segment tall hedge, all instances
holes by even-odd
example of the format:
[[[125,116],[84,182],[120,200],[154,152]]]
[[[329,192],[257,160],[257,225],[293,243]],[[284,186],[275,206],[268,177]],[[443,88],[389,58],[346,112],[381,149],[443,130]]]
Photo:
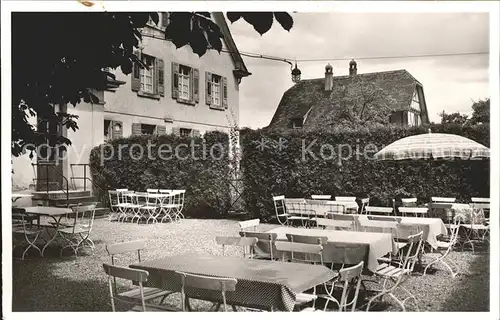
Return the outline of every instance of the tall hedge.
[[[274,214],[272,196],[283,195],[290,197],[308,197],[312,194],[328,194],[334,196],[370,196],[372,205],[390,206],[393,198],[416,196],[420,203],[429,201],[431,196],[444,196],[457,197],[459,201],[469,201],[472,196],[489,196],[489,160],[464,161],[460,160],[448,161],[436,160],[430,161],[376,161],[371,158],[376,151],[393,142],[404,137],[428,132],[428,128],[381,127],[376,129],[363,129],[355,131],[337,130],[308,131],[298,130],[270,131],[265,129],[257,130],[244,129],[241,133],[241,139],[243,154],[241,165],[244,189],[243,195],[248,213],[256,217],[266,218]],[[489,147],[489,125],[470,126],[448,125],[432,125],[432,132],[450,133],[467,137]],[[346,158],[349,145],[355,154],[348,160],[339,161],[338,150]],[[323,152],[321,157],[321,147],[324,143]],[[340,150],[338,145],[344,145]],[[336,154],[331,154],[332,148]],[[361,154],[356,157],[356,151]]]
[[[186,189],[184,212],[185,216],[198,217],[226,217],[230,202],[229,193],[230,172],[228,156],[228,134],[221,132],[208,132],[201,138],[180,137],[172,135],[150,136],[132,136],[128,138],[116,139],[107,144],[96,147],[91,151],[90,162],[93,172],[93,180],[96,186],[95,191],[102,202],[107,202],[107,191],[118,188],[126,188],[137,191],[145,191],[149,188],[176,189]],[[140,148],[132,145],[142,146],[145,155],[140,158]],[[147,156],[148,144],[151,144],[151,157]],[[175,156],[176,147],[178,151],[179,157]],[[169,147],[172,152],[168,153]]]

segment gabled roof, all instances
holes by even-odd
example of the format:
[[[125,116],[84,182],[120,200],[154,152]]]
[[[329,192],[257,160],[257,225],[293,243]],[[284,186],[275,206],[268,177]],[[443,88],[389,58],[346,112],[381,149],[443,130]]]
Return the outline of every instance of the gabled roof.
[[[304,123],[304,127],[309,127],[313,124],[320,125],[322,119],[329,117],[335,117],[335,107],[344,99],[362,99],[369,89],[377,93],[379,101],[394,111],[409,110],[414,91],[418,86],[423,91],[421,84],[406,70],[391,71],[370,73],[347,76],[339,76],[333,77],[333,87],[331,91],[325,91],[325,78],[302,80],[285,92],[271,121],[270,127],[288,128],[292,119],[303,118],[310,111]],[[422,119],[428,119],[425,101],[423,101]]]
[[[213,12],[212,15],[215,23],[220,27],[222,35],[224,36],[224,40],[232,58],[235,63],[235,70],[232,71],[236,77],[240,79],[247,76],[251,75],[247,68],[239,51],[235,43],[230,31],[223,13],[221,12]]]

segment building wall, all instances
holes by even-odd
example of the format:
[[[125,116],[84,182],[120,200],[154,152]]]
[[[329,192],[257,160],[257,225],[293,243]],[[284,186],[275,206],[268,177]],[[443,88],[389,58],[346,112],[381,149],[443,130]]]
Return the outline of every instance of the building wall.
[[[164,82],[165,94],[160,100],[141,96],[131,88],[131,75],[124,75],[119,69],[115,71],[116,79],[127,82],[114,92],[105,92],[104,100],[106,101],[104,108],[106,120],[112,120],[123,121],[123,136],[130,136],[132,123],[139,123],[157,125],[164,125],[167,129],[166,133],[171,133],[173,127],[180,127],[200,130],[200,134],[210,130],[222,130],[227,131],[230,124],[227,117],[232,117],[229,111],[231,108],[237,122],[239,115],[239,85],[233,75],[234,63],[229,54],[223,52],[219,53],[213,50],[209,50],[201,58],[192,52],[191,48],[187,46],[178,49],[169,41],[144,36],[142,44],[144,48],[141,53],[164,59]],[[172,98],[172,62],[183,64],[199,69],[199,102],[194,105],[183,104]],[[228,110],[216,110],[207,105],[205,99],[206,85],[205,72],[211,72],[227,78]],[[159,30],[152,29],[158,37],[163,37]],[[173,120],[165,123],[165,118]]]

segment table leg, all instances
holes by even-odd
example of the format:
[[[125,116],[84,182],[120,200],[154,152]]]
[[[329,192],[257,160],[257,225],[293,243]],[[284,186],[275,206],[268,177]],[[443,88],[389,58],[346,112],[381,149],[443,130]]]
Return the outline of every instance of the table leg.
[[[58,232],[59,227],[60,225],[60,221],[63,216],[61,214],[57,220],[56,217],[51,216],[51,217],[55,222],[55,227],[54,236],[50,239],[48,241],[45,245],[42,250],[41,255],[43,258],[44,252],[49,245],[56,239]]]

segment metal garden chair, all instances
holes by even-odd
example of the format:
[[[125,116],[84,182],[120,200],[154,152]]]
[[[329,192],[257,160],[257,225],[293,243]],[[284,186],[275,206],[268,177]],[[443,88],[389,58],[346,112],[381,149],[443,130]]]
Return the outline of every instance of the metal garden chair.
[[[276,217],[279,224],[283,226],[288,226],[289,224],[288,218],[290,215],[286,213],[285,202],[285,197],[286,196],[283,195],[279,196],[274,196],[273,199]]]
[[[42,252],[40,248],[35,244],[43,230],[39,228],[35,225],[33,225],[33,221],[39,218],[32,215],[27,214],[24,209],[20,208],[12,208],[12,223],[13,247],[13,251],[17,247],[24,244],[28,244],[28,245],[23,252],[21,259],[23,261],[28,251],[32,248],[36,249],[42,257]]]
[[[96,204],[92,204],[90,205],[73,207],[74,218],[72,226],[62,228],[57,230],[57,234],[68,244],[61,248],[60,253],[61,257],[65,248],[71,248],[77,257],[78,250],[86,246],[90,247],[94,251],[95,246],[93,242],[90,238],[90,233],[91,233],[94,221]],[[81,218],[79,215],[81,212]]]
[[[259,239],[254,237],[236,237],[216,236],[216,243],[222,246],[222,255],[225,255],[225,250],[226,246],[233,246],[242,247],[243,251],[243,255],[246,259],[246,257],[253,258],[255,249],[255,245],[256,245]]]
[[[146,287],[141,292],[138,288],[117,294],[116,278],[113,277],[114,288],[116,297],[123,301],[137,303],[142,300],[147,301],[162,297],[160,304],[163,302],[166,297],[175,292],[160,290],[162,289]],[[141,250],[145,250],[145,242],[142,240],[134,240],[136,241],[131,241],[106,245],[105,249],[111,258],[111,263],[114,267],[115,265],[116,256],[134,252],[137,252],[137,261],[141,263]]]

